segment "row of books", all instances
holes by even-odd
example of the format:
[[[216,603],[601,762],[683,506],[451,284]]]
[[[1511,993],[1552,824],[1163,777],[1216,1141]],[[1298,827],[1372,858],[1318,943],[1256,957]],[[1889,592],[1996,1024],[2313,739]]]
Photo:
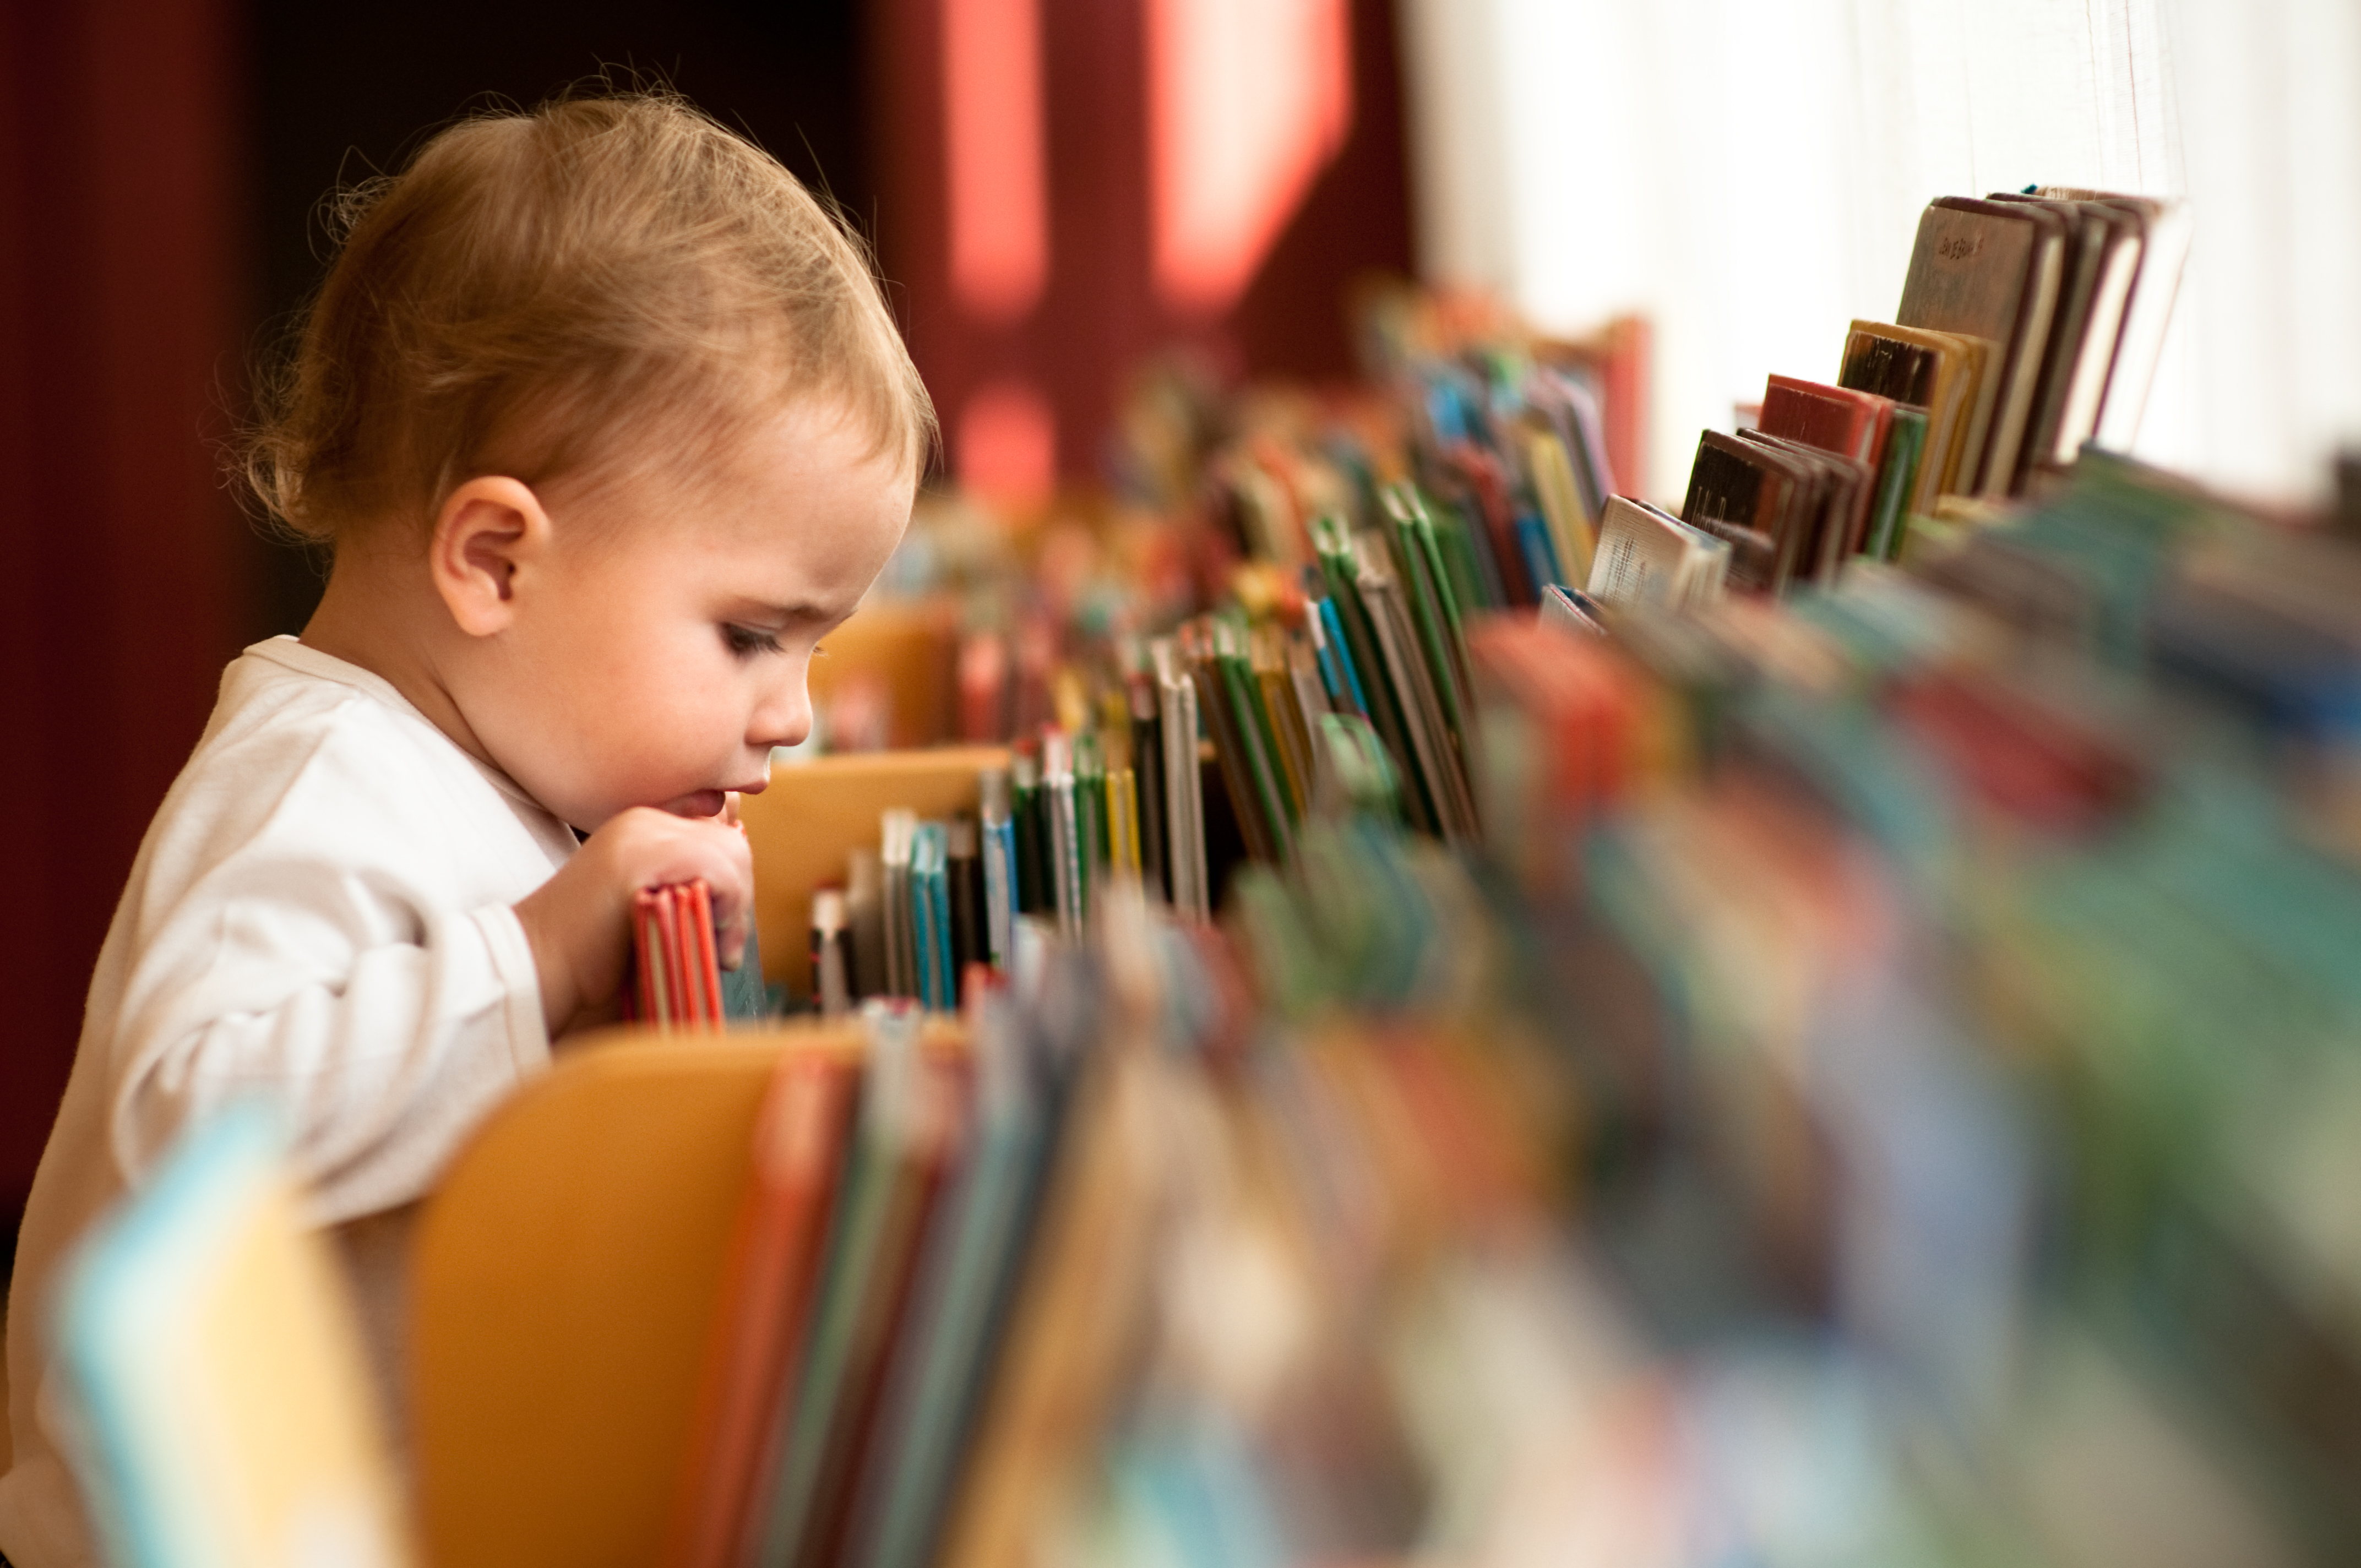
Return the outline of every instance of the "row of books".
[[[1854,558],[1897,559],[1915,515],[1933,515],[1946,495],[2008,498],[2066,464],[2094,436],[2121,445],[2136,429],[2177,289],[2187,241],[2187,215],[2178,202],[2059,189],[1989,199],[1938,198],[1923,214],[1895,323],[1852,322],[1833,385],[1773,374],[1748,426],[1702,433],[1679,517],[1640,504],[1603,520],[1602,554],[1584,586],[1598,599],[1670,596],[1678,603],[1719,587],[1777,594],[1791,582],[1829,583]]]

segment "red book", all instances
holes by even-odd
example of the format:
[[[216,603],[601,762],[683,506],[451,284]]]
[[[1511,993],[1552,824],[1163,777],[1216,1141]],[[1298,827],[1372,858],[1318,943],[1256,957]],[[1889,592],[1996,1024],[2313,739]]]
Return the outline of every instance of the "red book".
[[[1758,427],[1765,434],[1782,436],[1876,467],[1881,463],[1891,420],[1892,402],[1872,393],[1774,375],[1769,377]]]
[[[700,880],[689,883],[643,889],[634,895],[631,917],[633,971],[625,992],[627,1017],[664,1027],[694,1025],[719,1027],[725,1021],[719,978],[718,946],[714,933],[709,888]]]
[[[671,1568],[735,1568],[732,1549],[762,1465],[775,1399],[801,1350],[818,1280],[854,1098],[857,1069],[845,1061],[816,1053],[790,1051],[779,1065],[758,1119],[751,1179],[738,1216],[670,1531],[662,1561]]]

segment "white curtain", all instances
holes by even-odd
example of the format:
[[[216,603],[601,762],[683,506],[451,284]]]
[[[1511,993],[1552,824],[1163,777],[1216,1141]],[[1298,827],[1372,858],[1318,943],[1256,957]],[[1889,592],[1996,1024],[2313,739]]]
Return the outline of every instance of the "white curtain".
[[[1653,316],[1658,334],[1648,489],[1677,499],[1700,426],[1727,425],[1773,370],[1831,379],[1849,318],[1892,318],[1920,210],[1929,198],[2056,183],[2190,198],[2196,228],[2179,306],[2136,449],[2141,455],[2262,499],[2309,500],[2324,491],[2328,455],[2361,435],[2361,4],[2354,0],[1400,0],[1422,268],[1434,280],[1494,286],[1544,327],[1576,331],[1627,309]]]

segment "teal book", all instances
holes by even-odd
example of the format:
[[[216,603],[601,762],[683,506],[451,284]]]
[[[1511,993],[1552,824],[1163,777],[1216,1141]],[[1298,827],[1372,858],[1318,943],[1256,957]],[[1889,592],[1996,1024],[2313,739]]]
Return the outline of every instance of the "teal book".
[[[18,1312],[52,1306],[60,1444],[85,1495],[105,1561],[129,1568],[190,1568],[326,1560],[398,1566],[415,1562],[346,1281],[285,1167],[278,1120],[262,1105],[247,1101],[201,1122],[171,1147],[143,1189],[101,1218],[64,1264],[53,1304],[16,1299]]]
[[[773,1472],[758,1486],[751,1562],[759,1568],[796,1568],[837,1501],[828,1490],[829,1473],[842,1443],[844,1431],[858,1416],[865,1350],[873,1344],[875,1304],[889,1282],[895,1222],[906,1205],[907,1168],[925,1133],[926,1066],[918,1055],[919,1010],[873,1000],[862,1010],[872,1046],[855,1141],[840,1181],[829,1226],[826,1262],[803,1354],[780,1403],[768,1452],[775,1457]]]
[[[930,1011],[956,1010],[955,973],[950,948],[950,923],[947,868],[947,828],[940,821],[918,823],[913,834],[911,862],[911,896],[914,916],[914,953],[919,1001]]]
[[[908,1330],[901,1338],[855,1508],[845,1563],[852,1568],[922,1568],[931,1563],[1026,1259],[1060,1124],[1064,1079],[1008,1006],[990,1008],[974,1035],[978,1101],[973,1149],[930,1226]]]

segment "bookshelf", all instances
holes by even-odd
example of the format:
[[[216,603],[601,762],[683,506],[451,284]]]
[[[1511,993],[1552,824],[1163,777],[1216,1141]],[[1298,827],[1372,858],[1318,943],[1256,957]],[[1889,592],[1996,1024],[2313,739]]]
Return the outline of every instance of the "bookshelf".
[[[858,1025],[812,1024],[719,1037],[661,1037],[654,1030],[620,1029],[567,1047],[554,1070],[504,1105],[475,1137],[425,1208],[416,1235],[411,1298],[411,1412],[419,1526],[428,1560],[445,1565],[641,1564],[658,1562],[680,1488],[682,1466],[734,1229],[749,1180],[756,1120],[765,1090],[787,1052],[856,1058],[865,1047]],[[929,1028],[928,1049],[957,1054],[962,1034],[947,1019]]]

